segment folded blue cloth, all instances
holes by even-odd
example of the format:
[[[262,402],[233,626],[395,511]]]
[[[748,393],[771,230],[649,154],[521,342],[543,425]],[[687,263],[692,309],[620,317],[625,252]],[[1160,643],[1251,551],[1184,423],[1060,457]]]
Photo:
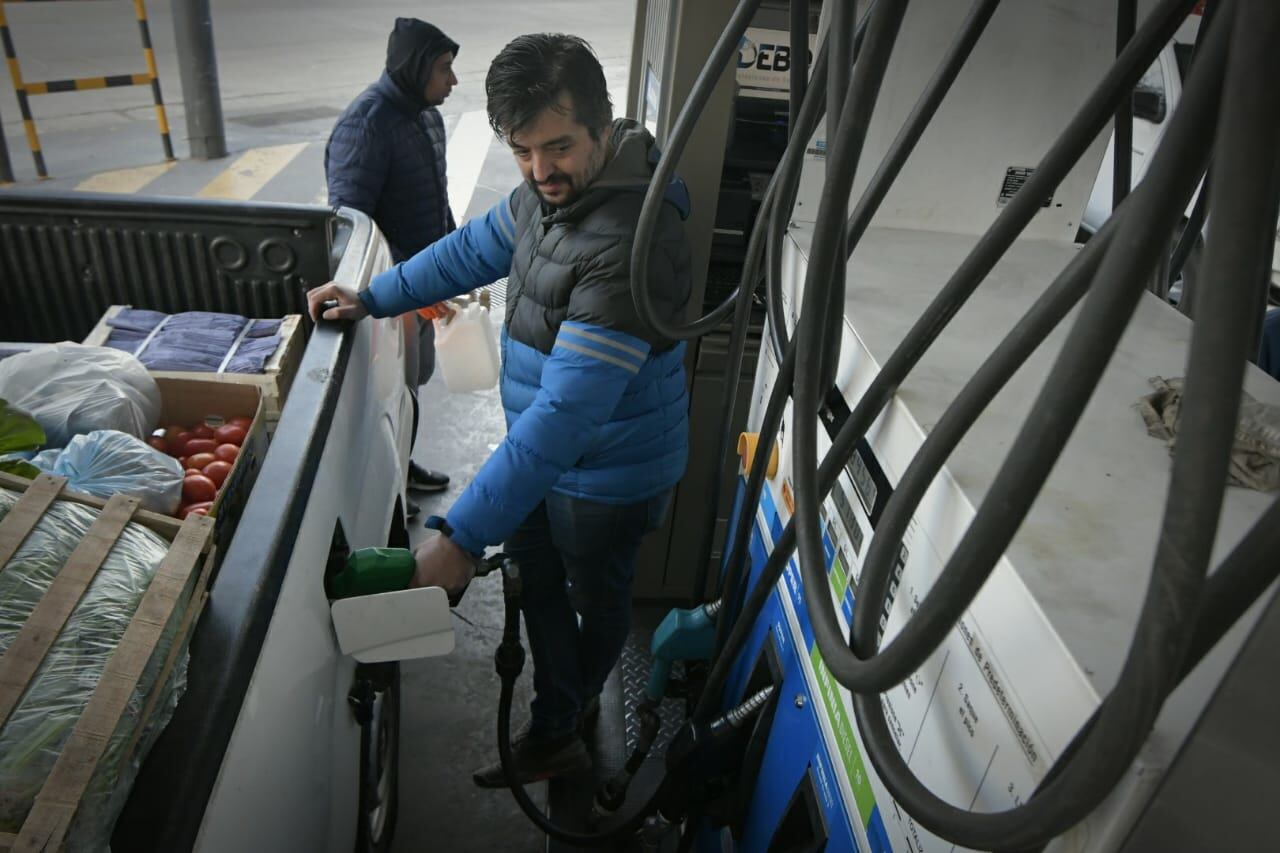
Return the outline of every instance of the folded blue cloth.
[[[154,370],[216,372],[226,359],[222,372],[260,374],[280,343],[280,320],[252,320],[238,315],[196,311],[171,315],[149,310],[126,308],[107,321],[112,329],[105,346],[135,354],[147,368]]]

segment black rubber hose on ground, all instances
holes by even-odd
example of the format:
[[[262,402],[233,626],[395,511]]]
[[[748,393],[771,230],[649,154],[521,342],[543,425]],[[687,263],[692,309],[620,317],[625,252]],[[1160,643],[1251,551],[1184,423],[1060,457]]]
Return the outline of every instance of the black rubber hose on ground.
[[[644,805],[627,819],[605,831],[589,833],[567,830],[552,822],[530,798],[523,784],[516,775],[510,731],[514,686],[523,667],[525,655],[520,639],[521,580],[518,566],[511,560],[501,559],[504,606],[504,627],[503,638],[495,654],[495,668],[500,679],[500,691],[497,719],[497,733],[499,757],[505,780],[519,807],[536,826],[550,837],[571,846],[594,848],[621,842],[633,836],[647,817],[655,810],[667,784],[666,777]]]

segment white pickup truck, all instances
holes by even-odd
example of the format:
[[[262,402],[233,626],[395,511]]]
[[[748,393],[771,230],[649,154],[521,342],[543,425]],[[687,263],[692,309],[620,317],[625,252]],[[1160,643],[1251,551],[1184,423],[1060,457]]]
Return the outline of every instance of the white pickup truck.
[[[1183,80],[1194,50],[1190,43],[1176,40],[1165,47],[1156,61],[1145,73],[1135,89],[1133,101],[1132,178],[1134,186],[1143,178],[1168,125],[1168,120],[1181,98]],[[1081,222],[1081,230],[1086,238],[1096,232],[1110,215],[1112,209],[1114,134],[1110,140]],[[1193,248],[1183,269],[1183,278],[1188,288],[1194,290],[1199,277],[1203,242],[1203,236]],[[1280,224],[1278,222],[1271,277],[1273,302],[1280,302]],[[1195,202],[1194,197],[1184,213],[1184,223]],[[1194,28],[1184,28],[1188,37],[1194,35]],[[1176,298],[1181,289],[1176,285],[1171,297]]]
[[[192,638],[188,685],[172,720],[144,763],[111,841],[116,851],[372,851],[388,849],[395,819],[398,739],[398,668],[393,664],[365,668],[339,652],[324,585],[330,556],[350,547],[408,543],[402,508],[414,415],[404,379],[405,326],[394,319],[311,328],[300,368],[248,496],[228,531],[206,608]],[[0,341],[81,340],[110,304],[126,304],[165,311],[222,310],[259,318],[305,312],[305,290],[333,279],[361,286],[390,264],[387,246],[368,217],[353,211],[290,206],[9,192],[0,197]]]

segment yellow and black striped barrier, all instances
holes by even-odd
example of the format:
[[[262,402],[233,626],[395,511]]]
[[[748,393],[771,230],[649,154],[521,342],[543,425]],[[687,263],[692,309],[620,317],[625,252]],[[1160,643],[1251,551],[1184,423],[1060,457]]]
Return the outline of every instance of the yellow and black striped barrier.
[[[150,84],[166,159],[173,160],[174,156],[169,126],[160,87],[157,67],[150,35],[144,0],[132,0],[139,27],[147,72],[140,73],[34,82],[24,82],[4,9],[5,3],[42,2],[58,2],[58,0],[0,0],[0,38],[23,122],[27,141],[32,153],[37,173],[42,179],[48,175],[34,119],[30,107],[29,96],[75,91],[83,91]]]

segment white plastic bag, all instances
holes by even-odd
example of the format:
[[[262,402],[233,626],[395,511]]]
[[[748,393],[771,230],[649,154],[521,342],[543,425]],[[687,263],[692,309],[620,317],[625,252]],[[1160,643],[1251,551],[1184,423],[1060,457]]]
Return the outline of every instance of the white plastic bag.
[[[493,387],[499,376],[499,357],[494,331],[489,321],[489,311],[476,301],[458,309],[449,320],[435,320],[435,347],[437,364],[450,393],[485,390]]]
[[[51,474],[66,477],[71,490],[105,498],[120,493],[139,497],[142,508],[169,515],[176,513],[181,501],[184,471],[178,460],[125,433],[112,430],[101,430],[73,437],[64,449],[43,451],[31,463]]]
[[[76,435],[106,429],[118,430],[143,439],[156,427],[161,411],[161,399],[158,387],[141,362],[131,355],[114,349],[62,343],[38,348],[0,361],[0,397],[31,415],[45,430],[48,447],[63,447]]]

